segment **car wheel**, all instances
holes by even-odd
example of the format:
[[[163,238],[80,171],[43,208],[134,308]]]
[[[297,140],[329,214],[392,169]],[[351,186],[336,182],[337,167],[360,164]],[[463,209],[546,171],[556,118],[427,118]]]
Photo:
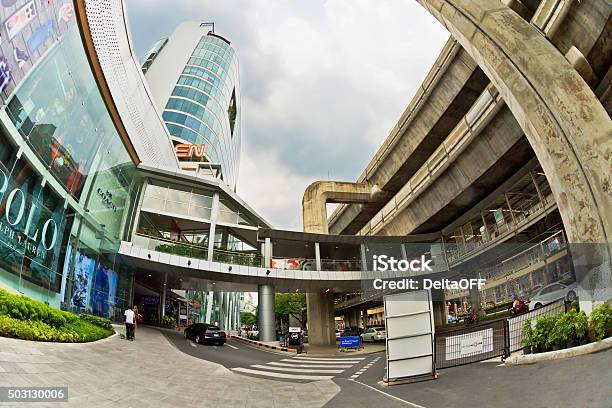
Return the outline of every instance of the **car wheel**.
[[[574,301],[577,297],[576,293],[572,290],[573,291],[568,292],[567,296],[567,300],[570,302]]]
[[[534,307],[534,309],[538,309],[542,307],[542,304],[540,303],[536,303]]]
[[[201,343],[201,339],[199,335],[196,335],[195,340],[196,343],[199,344]]]

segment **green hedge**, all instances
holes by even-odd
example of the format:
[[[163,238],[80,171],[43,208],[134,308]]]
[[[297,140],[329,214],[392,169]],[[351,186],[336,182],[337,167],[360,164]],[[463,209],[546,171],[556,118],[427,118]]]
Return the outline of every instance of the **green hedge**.
[[[114,333],[110,320],[96,316],[88,315],[77,315],[53,308],[45,304],[20,295],[13,295],[0,289],[0,336],[28,340],[58,342],[89,342],[104,338]]]
[[[109,319],[98,316],[87,314],[80,314],[79,317],[82,320],[87,321],[95,325],[107,330],[112,330],[112,323]]]
[[[548,351],[554,348],[562,349],[591,341],[598,341],[608,337],[612,336],[612,308],[606,303],[594,309],[589,317],[582,311],[578,312],[575,308],[565,313],[549,316],[544,316],[537,319],[533,329],[530,321],[525,322],[523,327],[524,345],[532,348],[533,351],[538,352]]]

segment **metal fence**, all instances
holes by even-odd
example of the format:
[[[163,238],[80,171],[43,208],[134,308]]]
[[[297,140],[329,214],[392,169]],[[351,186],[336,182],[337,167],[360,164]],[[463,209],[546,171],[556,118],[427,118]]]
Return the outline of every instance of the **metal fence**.
[[[508,327],[505,319],[481,323],[476,325],[458,329],[454,329],[435,333],[435,362],[436,368],[445,368],[472,363],[497,357],[505,357],[509,355],[508,331]]]
[[[524,338],[523,331],[523,326],[525,321],[534,321],[538,318],[544,316],[549,316],[566,312],[566,301],[562,298],[545,305],[537,309],[535,309],[527,313],[508,319],[508,328],[510,352],[514,352],[523,348],[522,342]]]

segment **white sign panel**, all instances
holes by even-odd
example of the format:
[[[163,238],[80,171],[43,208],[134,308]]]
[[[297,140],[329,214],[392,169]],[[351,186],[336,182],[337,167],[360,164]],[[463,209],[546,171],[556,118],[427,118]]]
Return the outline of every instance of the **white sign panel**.
[[[451,360],[476,355],[493,351],[493,327],[485,330],[465,334],[456,336],[447,337],[445,346],[446,350],[446,360]]]
[[[384,300],[386,329],[387,357],[387,379],[399,379],[416,376],[434,375],[434,326],[430,291],[421,290],[385,296]]]

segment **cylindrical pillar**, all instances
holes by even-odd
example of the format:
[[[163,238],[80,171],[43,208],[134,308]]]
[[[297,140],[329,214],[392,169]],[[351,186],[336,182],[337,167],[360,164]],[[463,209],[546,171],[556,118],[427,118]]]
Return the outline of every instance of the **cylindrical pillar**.
[[[258,318],[259,340],[263,342],[273,342],[276,340],[275,335],[275,297],[273,285],[267,284],[260,284],[258,287]]]

